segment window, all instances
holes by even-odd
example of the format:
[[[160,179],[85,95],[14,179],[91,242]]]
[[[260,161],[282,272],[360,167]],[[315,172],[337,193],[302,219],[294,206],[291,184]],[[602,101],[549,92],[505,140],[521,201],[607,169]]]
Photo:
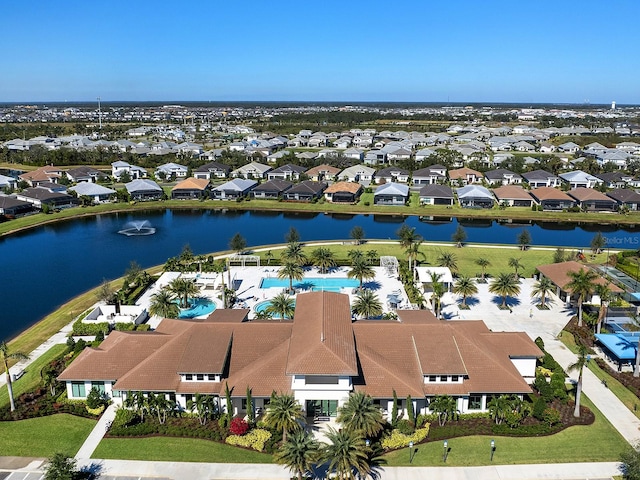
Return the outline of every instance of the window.
[[[101,394],[105,395],[105,387],[103,382],[92,382],[91,384],[91,388],[94,389],[94,388],[98,390],[100,393]]]
[[[481,410],[482,406],[482,395],[475,394],[471,394],[469,397],[469,407],[468,405],[469,410]]]
[[[193,380],[193,375],[191,374],[186,374],[184,379],[188,381]]]
[[[209,374],[208,376],[208,380],[211,381],[216,381],[216,375],[214,374]]]
[[[113,390],[112,388],[112,394],[111,392],[112,397],[116,398],[120,398],[121,396],[121,392],[118,390]]]
[[[443,382],[447,382],[447,377],[446,375],[442,375],[441,377],[440,375],[440,381]]]
[[[72,396],[75,398],[82,397],[86,397],[85,384],[82,382],[72,382]]]
[[[204,379],[204,374],[197,374],[196,377],[198,381],[203,381]]]
[[[246,398],[242,398],[241,401],[241,409],[243,410],[247,410],[247,400]]]
[[[452,375],[451,380],[452,382],[457,383],[459,379],[459,376],[457,375]]]
[[[436,382],[437,380],[437,376],[433,375],[431,375],[428,377],[428,381],[431,382]]]

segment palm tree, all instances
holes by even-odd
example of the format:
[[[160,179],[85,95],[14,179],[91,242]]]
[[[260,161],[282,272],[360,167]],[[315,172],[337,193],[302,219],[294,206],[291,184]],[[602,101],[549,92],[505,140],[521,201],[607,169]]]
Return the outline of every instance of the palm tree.
[[[287,394],[277,394],[273,391],[267,410],[266,414],[263,420],[266,425],[277,430],[282,430],[283,434],[283,442],[287,443],[287,434],[301,429],[300,423],[304,417],[301,406],[295,399],[293,395]]]
[[[369,319],[370,318],[382,315],[382,305],[380,301],[373,291],[366,289],[362,289],[357,295],[353,303],[352,308],[353,313],[358,317]]]
[[[444,284],[440,281],[443,275],[444,274],[432,272],[430,274],[432,294],[432,304],[436,318],[439,318],[440,314],[440,310],[441,300],[445,292],[445,288]]]
[[[189,297],[193,297],[199,293],[199,289],[192,280],[186,279],[178,277],[173,280],[169,283],[168,288],[169,292],[180,298],[180,308],[188,308],[189,304]]]
[[[423,241],[421,238],[417,241],[416,241],[407,247],[405,251],[407,255],[409,263],[409,269],[413,272],[414,282],[415,280],[416,270],[411,267],[415,267],[417,263],[417,256],[424,256],[420,250]]]
[[[224,274],[226,267],[226,260],[222,259],[217,261],[213,264],[213,271],[216,273],[221,274],[223,308],[227,308],[226,288],[224,280]]]
[[[149,399],[143,392],[139,391],[131,392],[133,391],[128,391],[124,403],[125,407],[134,409],[140,416],[142,422],[144,420],[145,412],[149,410]]]
[[[368,279],[375,278],[375,272],[361,256],[359,259],[352,262],[352,268],[347,273],[348,278],[354,278],[358,279],[360,283],[359,288],[361,291],[363,284],[363,280]]]
[[[336,266],[336,262],[332,251],[325,247],[318,247],[312,251],[311,255],[312,263],[320,269],[320,273],[326,273],[331,268]]]
[[[544,309],[546,305],[546,298],[548,294],[552,293],[556,289],[555,285],[548,277],[542,276],[539,281],[534,284],[531,294],[532,297],[539,296],[540,298],[540,306]]]
[[[274,456],[276,462],[285,466],[301,480],[306,473],[311,471],[320,456],[320,446],[313,436],[307,433],[303,429],[293,433],[288,437],[287,441],[282,444]]]
[[[454,253],[450,252],[441,252],[437,259],[437,266],[449,268],[452,272],[456,272],[458,269],[457,261],[457,257]]]
[[[302,249],[302,245],[298,242],[290,242],[285,249],[281,253],[281,257],[284,263],[290,262],[295,263],[303,267],[307,261],[307,258]]]
[[[281,293],[272,298],[269,305],[266,309],[266,312],[272,317],[283,319],[288,319],[293,317],[295,309],[294,299],[288,295],[284,292]]]
[[[368,250],[366,253],[367,260],[370,265],[374,265],[379,258],[378,253],[376,250]]]
[[[360,475],[364,477],[370,473],[371,467],[368,460],[367,449],[364,439],[360,433],[346,429],[338,430],[329,427],[325,433],[328,442],[322,450],[321,458],[328,463],[328,472],[335,471],[339,479],[350,479],[354,478],[354,470]]]
[[[608,285],[604,284],[595,284],[595,294],[599,295],[600,301],[600,305],[597,324],[597,329],[596,333],[600,335],[602,322],[605,316],[606,310],[607,307],[612,298],[612,294],[611,290]]]
[[[594,271],[587,269],[582,269],[575,272],[568,272],[568,275],[571,279],[569,283],[564,287],[570,292],[578,297],[578,326],[582,326],[582,305],[584,300],[593,293],[595,280],[598,276]]]
[[[205,425],[208,419],[213,417],[213,415],[218,412],[218,408],[215,397],[211,395],[207,395],[196,393],[193,399],[188,401],[186,406],[191,412],[195,412],[201,425]]]
[[[346,403],[339,409],[336,421],[342,424],[343,428],[359,433],[364,436],[370,438],[376,437],[383,427],[385,423],[380,410],[373,402],[372,398],[367,394],[361,391],[357,391],[350,394]]]
[[[453,292],[459,295],[462,295],[463,299],[462,305],[466,308],[466,300],[468,296],[474,295],[479,291],[473,279],[467,276],[460,276],[454,285]]]
[[[423,242],[423,237],[416,233],[415,229],[404,225],[397,231],[397,235],[399,238],[400,245],[404,248],[408,255],[409,270],[412,271],[412,264],[411,262],[415,252],[418,250],[412,246],[417,243],[419,249],[419,245]]]
[[[481,279],[484,284],[485,278],[485,276],[486,268],[491,265],[490,261],[487,259],[483,257],[482,257],[475,260],[476,265],[480,266],[481,270]]]
[[[491,283],[489,286],[489,291],[503,297],[502,308],[506,307],[506,302],[507,296],[517,296],[520,292],[519,282],[513,274],[507,273],[500,273]]]
[[[347,252],[347,256],[352,263],[358,260],[363,260],[365,256],[365,255],[361,250],[353,249],[352,249]]]
[[[448,395],[436,395],[430,404],[430,410],[438,416],[438,421],[440,426],[444,426],[447,420],[456,416],[457,410],[457,404],[456,399]]]
[[[491,418],[493,418],[496,424],[501,424],[505,419],[510,410],[511,404],[510,398],[506,395],[502,395],[498,396],[493,396],[487,405]]]
[[[508,261],[508,265],[513,268],[514,268],[515,274],[515,278],[517,279],[519,278],[518,271],[519,269],[523,267],[522,263],[520,263],[520,259],[514,257],[510,257]]]
[[[581,343],[578,346],[578,357],[576,362],[568,366],[568,370],[571,371],[576,370],[579,372],[578,377],[576,388],[575,407],[574,412],[574,417],[580,417],[580,404],[582,388],[583,374],[583,367],[587,364],[588,358],[588,352],[586,346]]]
[[[281,267],[278,271],[278,277],[282,279],[289,278],[289,292],[293,294],[293,279],[298,281],[304,279],[304,272],[303,267],[298,264],[291,261],[286,261]]]
[[[177,318],[180,312],[178,306],[174,301],[175,297],[171,292],[164,288],[151,296],[149,310],[149,314],[165,318]]]
[[[19,351],[11,352],[6,342],[2,341],[0,344],[0,356],[2,359],[4,364],[7,387],[10,401],[10,407],[11,411],[15,411],[15,404],[13,396],[12,381],[10,373],[9,361],[10,359],[21,360],[26,360],[30,357],[24,353]]]
[[[269,250],[264,254],[266,261],[267,259],[267,264],[270,265],[270,263],[272,260],[274,256],[271,250]]]

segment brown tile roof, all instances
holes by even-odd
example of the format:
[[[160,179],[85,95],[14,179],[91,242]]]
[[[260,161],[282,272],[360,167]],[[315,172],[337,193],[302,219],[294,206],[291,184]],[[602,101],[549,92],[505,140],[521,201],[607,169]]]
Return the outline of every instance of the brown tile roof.
[[[321,173],[326,174],[332,176],[337,175],[341,170],[339,168],[325,164],[323,164],[312,168],[306,171],[306,176],[312,177],[316,175]]]
[[[469,175],[473,175],[478,178],[483,178],[483,174],[481,172],[471,169],[467,167],[457,169],[449,170],[448,174],[450,179],[454,180],[455,179],[465,179]]]
[[[206,318],[205,322],[230,323],[239,323],[247,321],[248,317],[249,309],[216,309]]]
[[[336,182],[329,186],[325,191],[325,193],[330,193],[347,192],[356,194],[363,188],[360,184],[352,182],[340,181],[342,182]]]
[[[612,199],[606,195],[598,191],[591,188],[579,187],[569,191],[568,194],[572,197],[579,201],[595,200],[608,202],[613,203]]]
[[[296,299],[296,306],[287,367],[287,374],[336,375],[357,375],[356,353],[352,327],[349,299],[347,295],[331,292],[312,292],[298,295]]]
[[[568,291],[566,287],[572,280],[569,276],[569,272],[576,272],[587,269],[589,268],[580,263],[575,261],[567,261],[565,262],[543,265],[538,266],[537,270],[552,281],[557,286],[563,290]],[[612,292],[619,293],[623,292],[618,286],[609,282],[601,276],[600,276],[594,280],[594,283],[608,285]]]
[[[498,200],[505,199],[519,199],[532,200],[531,194],[519,186],[509,185],[498,187],[493,189],[494,194]]]
[[[545,200],[556,200],[569,201],[573,202],[573,199],[563,192],[555,188],[549,187],[541,187],[534,189],[530,192],[536,199],[540,201]]]
[[[405,323],[438,323],[439,321],[431,311],[427,310],[397,310],[396,312],[398,316],[400,322]]]
[[[172,190],[205,190],[210,184],[209,179],[199,179],[190,177],[180,182],[173,187]]]
[[[43,166],[35,170],[21,174],[19,177],[21,179],[29,182],[38,181],[38,182],[45,181],[61,177],[60,171],[62,171],[57,167],[47,166]]]

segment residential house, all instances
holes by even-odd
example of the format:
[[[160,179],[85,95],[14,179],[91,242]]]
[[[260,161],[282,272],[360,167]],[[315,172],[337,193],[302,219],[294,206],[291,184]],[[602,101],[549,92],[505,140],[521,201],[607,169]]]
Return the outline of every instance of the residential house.
[[[171,198],[184,200],[195,199],[202,199],[210,197],[211,185],[208,179],[203,179],[190,177],[180,182],[173,187],[171,193]]]
[[[574,153],[578,152],[581,148],[581,147],[573,142],[567,142],[558,146],[557,148],[559,152],[570,153]]]
[[[17,186],[18,181],[15,178],[3,175],[0,175],[0,190],[13,190],[18,187]]]
[[[236,169],[231,172],[231,177],[237,178],[252,179],[262,179],[266,178],[267,174],[273,167],[256,162],[252,162]]]
[[[280,179],[283,180],[296,181],[300,180],[301,175],[304,174],[307,169],[299,165],[287,164],[274,169],[268,172],[267,175],[268,180]]]
[[[600,179],[581,170],[575,170],[570,172],[562,173],[559,176],[560,178],[569,184],[572,189],[581,188],[587,188],[591,189],[601,183]]]
[[[186,178],[188,173],[188,167],[179,164],[173,163],[167,163],[162,165],[161,165],[155,170],[155,174],[156,178],[165,179],[169,180],[179,178]]]
[[[363,161],[364,159],[364,151],[360,149],[356,148],[348,148],[342,152],[342,156],[346,157],[344,158],[354,159],[358,161]]]
[[[533,204],[533,199],[529,193],[520,186],[514,185],[505,185],[497,188],[493,189],[493,193],[499,205],[522,207],[531,207]]]
[[[112,168],[112,175],[117,181],[124,173],[128,174],[131,179],[136,179],[145,178],[147,175],[147,171],[143,168],[138,166],[132,165],[127,162],[123,161],[116,161],[111,164]]]
[[[383,150],[377,149],[367,151],[364,157],[364,164],[369,165],[383,165],[388,163],[387,157],[387,153]]]
[[[538,187],[530,192],[537,204],[542,206],[544,210],[562,210],[570,208],[575,205],[574,199],[563,192],[557,189],[550,187]]]
[[[324,190],[324,195],[327,200],[333,203],[356,203],[358,200],[363,190],[362,184],[346,181],[339,181],[331,185]]]
[[[37,187],[31,187],[15,194],[15,199],[31,203],[36,209],[42,209],[44,205],[55,209],[72,207],[78,205],[78,202],[76,198],[64,192],[53,191],[50,189],[39,186]]]
[[[608,192],[605,194],[616,202],[619,208],[626,208],[632,211],[640,210],[640,194],[634,190],[630,189],[620,188]]]
[[[419,190],[419,200],[421,205],[443,205],[452,206],[454,203],[454,195],[452,190],[449,186],[437,184],[426,184]]]
[[[634,181],[633,176],[620,171],[614,172],[607,172],[594,175],[599,179],[600,179],[606,188],[624,188],[628,185],[633,185]]]
[[[255,180],[238,178],[235,178],[212,189],[211,196],[213,199],[220,200],[238,200],[236,199],[247,197],[252,189],[256,187],[258,184]]]
[[[359,183],[363,185],[367,186],[373,181],[375,174],[375,169],[364,165],[356,165],[343,169],[338,175],[338,179],[346,181]]]
[[[407,183],[409,179],[409,171],[395,166],[391,166],[383,169],[376,172],[375,178],[377,184],[384,183],[388,183],[392,182],[401,183]]]
[[[415,159],[417,163],[420,163],[427,159],[432,155],[436,153],[436,151],[432,149],[426,148],[417,151],[415,155]]]
[[[477,183],[481,183],[484,177],[482,173],[467,167],[452,170],[448,171],[450,182],[459,184],[466,185]]]
[[[107,203],[113,201],[116,195],[116,191],[98,184],[93,183],[89,181],[79,182],[76,186],[69,187],[69,191],[74,191],[79,197],[81,196],[90,197],[94,203]]]
[[[74,183],[89,182],[96,183],[100,178],[106,176],[98,170],[91,167],[82,166],[77,168],[66,170],[64,173],[69,180]]]
[[[283,200],[287,201],[308,202],[314,201],[320,198],[327,187],[327,183],[320,181],[306,180],[292,186],[291,188],[284,192]]]
[[[439,394],[454,397],[456,412],[486,412],[491,398],[496,395],[526,395],[531,393],[537,360],[544,354],[524,332],[491,332],[482,321],[442,322],[425,310],[398,310],[399,321],[352,321],[348,295],[331,292],[312,292],[297,295],[294,320],[279,322],[246,321],[248,310],[215,310],[206,321],[164,319],[152,332],[113,331],[99,347],[85,349],[57,378],[66,384],[68,399],[85,399],[92,387],[98,388],[120,405],[126,401],[128,392],[161,393],[175,400],[178,409],[185,410],[196,393],[211,395],[225,410],[224,391],[228,387],[231,392],[231,415],[246,416],[245,392],[251,388],[254,408],[258,411],[265,409],[273,391],[292,395],[311,419],[332,419],[354,390],[365,393],[389,416],[393,409],[393,392],[401,399],[411,396],[415,414],[428,414],[430,402]],[[399,408],[404,410],[407,403],[400,399]]]
[[[405,205],[409,199],[409,188],[406,184],[402,184],[391,182],[378,186],[374,192],[374,204],[379,205]]]
[[[412,174],[412,184],[415,186],[421,185],[438,184],[446,183],[447,177],[447,170],[444,166],[436,164],[428,167],[415,170]]]
[[[225,178],[228,176],[231,169],[229,166],[220,163],[214,162],[210,162],[197,168],[193,172],[194,178],[210,180],[216,178]]]
[[[293,186],[293,183],[287,180],[277,179],[271,179],[255,187],[251,192],[252,196],[257,199],[268,199],[275,200],[282,198],[283,194]]]
[[[484,176],[487,183],[491,185],[505,185],[522,184],[522,176],[518,174],[507,169],[500,168],[500,169],[493,170],[485,172]]]
[[[63,175],[63,171],[58,167],[47,165],[46,166],[40,167],[35,170],[28,172],[19,175],[19,179],[26,182],[33,187],[38,186],[44,182],[58,183],[59,178]]]
[[[589,211],[596,211],[600,212],[605,211],[612,212],[617,210],[617,202],[606,195],[598,191],[591,188],[578,187],[573,189],[568,192],[568,195],[575,199],[577,204],[582,210]]]
[[[164,190],[155,182],[148,179],[136,179],[125,184],[125,186],[130,196],[131,200],[138,201],[150,201],[164,199]]]
[[[464,208],[492,208],[494,204],[494,197],[490,191],[486,188],[478,185],[467,185],[467,186],[456,189],[456,192],[460,206]]]
[[[556,287],[555,294],[566,303],[570,303],[572,299],[577,302],[577,298],[572,293],[568,285],[571,283],[572,279],[569,273],[576,273],[582,271],[588,271],[590,268],[576,261],[568,261],[564,262],[543,265],[539,265],[536,269],[538,278],[545,277],[549,279]],[[618,286],[608,281],[597,271],[598,275],[593,281],[594,284],[606,285],[610,289],[612,293],[618,294],[624,292]],[[591,299],[591,295],[582,299],[587,304]]]
[[[327,164],[323,164],[311,168],[304,173],[312,180],[319,182],[327,180],[332,180],[336,178],[339,173],[340,173],[341,169]]]
[[[526,172],[522,174],[522,176],[532,189],[542,187],[559,187],[563,181],[559,177],[555,175],[544,170],[539,169],[530,172]]]
[[[3,215],[4,217],[11,218],[26,214],[32,211],[34,206],[33,203],[15,198],[16,197],[0,194],[0,215]]]

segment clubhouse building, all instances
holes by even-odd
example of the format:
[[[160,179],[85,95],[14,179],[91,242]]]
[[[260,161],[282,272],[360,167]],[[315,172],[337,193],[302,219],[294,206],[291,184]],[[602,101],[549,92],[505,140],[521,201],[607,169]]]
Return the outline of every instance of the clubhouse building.
[[[411,396],[416,413],[428,411],[429,403],[435,396],[447,394],[455,397],[459,412],[485,412],[491,396],[506,394],[523,395],[531,392],[530,382],[534,381],[536,362],[543,353],[524,332],[491,332],[482,320],[439,321],[427,310],[399,310],[397,320],[352,320],[348,295],[331,292],[312,292],[297,295],[294,320],[248,321],[248,309],[217,309],[205,320],[164,319],[152,332],[111,332],[98,348],[86,348],[58,378],[65,382],[69,399],[84,399],[94,386],[120,404],[129,391],[164,393],[182,409],[197,392],[223,398],[226,385],[231,389],[234,415],[246,415],[246,390],[250,387],[257,414],[265,408],[273,392],[293,394],[311,418],[321,419],[333,417],[352,391],[363,391],[370,395],[385,413],[390,414],[395,390],[404,412],[407,396]]]

